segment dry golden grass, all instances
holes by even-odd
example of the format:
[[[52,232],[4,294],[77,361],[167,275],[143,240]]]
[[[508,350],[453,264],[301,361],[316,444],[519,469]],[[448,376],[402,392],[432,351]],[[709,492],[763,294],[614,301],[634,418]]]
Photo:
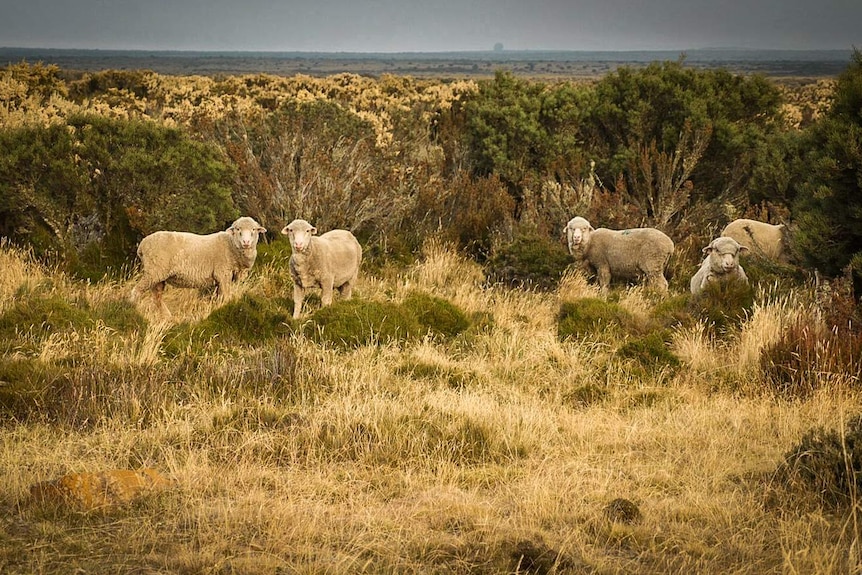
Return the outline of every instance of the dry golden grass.
[[[166,356],[164,343],[173,325],[207,318],[215,303],[191,290],[169,290],[166,299],[175,316],[161,322],[144,303],[139,308],[149,321],[145,330],[120,333],[104,326],[47,336],[29,358],[33,361],[116,371],[104,398],[71,397],[80,406],[110,406],[112,416],[69,424],[38,417],[0,425],[0,571],[7,573],[454,573],[836,573],[859,572],[858,531],[852,518],[788,501],[767,505],[770,472],[810,428],[839,428],[860,409],[853,385],[833,385],[802,399],[785,400],[759,391],[758,357],[802,307],[795,295],[759,304],[737,334],[717,340],[699,326],[674,329],[672,348],[683,361],[679,369],[638,370],[614,355],[615,342],[598,336],[560,342],[555,332],[559,303],[599,294],[580,275],[566,275],[555,294],[482,287],[481,270],[443,245],[430,242],[419,264],[386,278],[363,276],[355,294],[361,299],[397,299],[416,289],[448,299],[468,313],[488,313],[494,320],[480,331],[444,344],[430,339],[338,351],[295,334],[261,345]],[[95,512],[41,508],[27,503],[30,485],[67,474],[152,466],[176,482],[175,487],[120,508]],[[82,292],[91,303],[124,299],[132,283],[80,286],[32,263],[24,252],[1,248],[0,311],[8,309],[21,287],[51,278],[60,294],[71,300]],[[642,322],[659,299],[632,288],[618,293],[620,305]],[[250,294],[272,294],[279,270],[267,267],[254,273],[243,289]],[[604,508],[620,497],[638,506],[640,520],[611,522]]]

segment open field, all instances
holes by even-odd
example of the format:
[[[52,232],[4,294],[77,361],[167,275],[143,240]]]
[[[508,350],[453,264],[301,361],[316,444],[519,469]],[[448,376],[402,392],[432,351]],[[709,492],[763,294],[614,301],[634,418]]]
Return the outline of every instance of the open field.
[[[546,293],[484,286],[479,267],[432,241],[419,261],[401,271],[362,274],[357,301],[399,303],[417,291],[447,300],[472,318],[470,328],[451,338],[424,337],[345,348],[320,342],[299,327],[316,322],[315,315],[286,331],[247,323],[251,344],[230,343],[238,330],[211,331],[201,323],[215,312],[212,302],[191,290],[169,290],[167,302],[175,315],[166,323],[144,301],[139,309],[146,321],[121,328],[107,319],[88,328],[20,331],[0,361],[0,392],[21,418],[0,427],[0,530],[0,571],[7,573],[547,573],[849,573],[860,570],[855,499],[847,512],[818,502],[817,494],[778,471],[810,429],[842,430],[859,411],[858,375],[820,369],[812,392],[783,394],[768,384],[760,355],[796,319],[816,317],[816,307],[806,287],[781,296],[760,285],[751,316],[722,336],[698,321],[672,328],[667,348],[677,360],[644,361],[620,352],[634,337],[609,325],[578,337],[558,337],[559,306],[599,296],[580,274],[568,274],[555,291]],[[175,482],[172,487],[126,506],[91,509],[44,507],[29,501],[29,485],[68,473],[139,467],[155,468]],[[88,310],[111,309],[127,318],[129,281],[83,286],[32,263],[25,253],[7,246],[1,252],[0,317],[6,317],[24,301],[57,298]],[[246,303],[267,301],[290,325],[285,271],[274,262],[256,269],[237,299]],[[663,301],[637,288],[620,287],[612,297],[638,326],[648,325]],[[11,400],[12,385],[30,381],[30,395]],[[192,326],[180,345],[173,326]],[[62,307],[41,312],[49,324]]]
[[[699,205],[689,196],[710,181],[685,182],[666,195],[637,195],[653,186],[607,188],[617,176],[601,163],[612,155],[594,130],[575,130],[590,118],[607,119],[592,87],[617,61],[463,59],[223,58],[180,55],[55,54],[75,61],[43,60],[63,67],[12,65],[0,81],[2,189],[0,258],[0,573],[221,574],[349,573],[862,574],[858,492],[862,470],[862,331],[850,273],[823,281],[806,268],[743,257],[752,286],[729,284],[693,299],[687,285],[710,239],[730,216],[781,217],[789,207],[729,194]],[[777,139],[748,139],[762,127],[783,136],[816,127],[833,100],[836,81],[818,62],[747,61],[771,77],[751,83],[721,73],[705,82],[672,65],[652,72],[636,105],[653,95],[666,105],[638,116],[668,118],[691,101],[695,112],[751,92],[775,104],[721,118],[730,159],[704,175],[729,174],[742,192],[753,144],[776,145]],[[164,299],[173,316],[161,317],[148,297],[130,303],[136,242],[156,229],[214,230],[237,213],[255,216],[266,228],[254,266],[228,302],[218,303],[207,290],[167,288]],[[656,204],[653,216],[681,210],[668,229],[677,245],[668,270],[668,295],[616,283],[606,295],[575,267],[559,232],[575,211],[602,221],[658,224],[636,208]],[[353,300],[322,309],[313,290],[302,318],[293,320],[288,240],[277,231],[294,217],[306,217],[322,230],[348,227],[362,240],[365,254]],[[517,222],[512,193],[496,173],[477,177],[469,145],[526,138],[499,166],[516,167],[559,155],[551,166],[522,173]],[[642,141],[639,168],[696,162]],[[548,122],[483,133],[481,119],[526,117],[528,111]],[[765,154],[758,166],[783,168],[782,154]],[[667,76],[711,89],[690,93]],[[486,84],[498,65],[515,70]],[[555,78],[537,90],[531,78]],[[482,100],[490,86],[502,97]]]

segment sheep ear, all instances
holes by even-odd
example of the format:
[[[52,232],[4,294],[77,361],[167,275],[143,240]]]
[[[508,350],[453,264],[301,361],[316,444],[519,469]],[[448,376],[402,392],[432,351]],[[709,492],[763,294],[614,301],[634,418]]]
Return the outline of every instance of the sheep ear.
[[[262,234],[267,232],[266,228],[265,228],[261,226],[256,229],[257,233]]]
[[[317,230],[316,227],[312,227],[310,230],[310,233],[313,235],[317,234]]]
[[[588,230],[592,232],[593,231],[595,231],[595,228],[591,225],[590,224]]]
[[[739,245],[739,253],[744,253],[749,251],[749,249],[747,246],[743,245]]]
[[[702,251],[703,254],[708,254],[713,250],[712,245],[710,245],[703,248]]]

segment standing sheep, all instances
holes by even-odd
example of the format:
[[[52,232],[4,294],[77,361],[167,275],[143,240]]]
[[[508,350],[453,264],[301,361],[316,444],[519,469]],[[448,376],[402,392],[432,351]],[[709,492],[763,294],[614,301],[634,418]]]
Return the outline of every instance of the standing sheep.
[[[353,234],[346,230],[331,230],[318,237],[316,228],[305,220],[296,219],[282,229],[281,233],[289,237],[292,250],[289,266],[294,285],[293,295],[294,303],[293,317],[297,319],[300,315],[306,289],[316,286],[321,288],[321,304],[328,307],[332,302],[333,288],[337,288],[343,299],[349,299],[352,294],[352,288],[357,278],[362,256],[362,248]]]
[[[691,293],[696,296],[702,292],[709,283],[734,279],[748,283],[748,279],[743,268],[739,263],[739,255],[748,251],[748,247],[741,244],[732,238],[723,236],[715,239],[701,251],[708,256],[703,261],[698,270],[691,279],[690,286]]]
[[[157,231],[145,237],[138,246],[137,253],[143,268],[143,276],[131,292],[131,301],[136,302],[142,292],[150,291],[159,310],[169,316],[170,312],[161,297],[167,284],[183,288],[206,288],[215,285],[220,300],[224,301],[230,296],[231,280],[241,280],[254,263],[257,253],[256,249],[259,236],[267,230],[250,217],[240,217],[227,230],[205,235],[173,231]]]
[[[774,225],[750,219],[737,219],[727,225],[721,233],[721,236],[733,238],[740,244],[748,246],[753,253],[777,262],[787,263],[787,231],[784,225]]]
[[[667,293],[668,283],[664,275],[664,270],[674,250],[674,243],[666,234],[654,228],[638,228],[622,230],[612,230],[604,228],[594,229],[584,217],[576,217],[569,221],[566,227],[569,253],[580,259],[582,264],[595,269],[602,292],[607,292],[612,278],[632,280],[644,278],[647,285],[662,293]]]

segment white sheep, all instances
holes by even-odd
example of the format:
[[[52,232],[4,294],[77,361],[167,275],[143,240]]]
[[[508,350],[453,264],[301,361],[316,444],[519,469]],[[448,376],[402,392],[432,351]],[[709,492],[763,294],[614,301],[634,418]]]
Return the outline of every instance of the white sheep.
[[[699,295],[709,283],[734,279],[748,283],[748,279],[743,268],[739,263],[739,255],[748,251],[748,247],[739,243],[733,238],[723,236],[715,239],[701,251],[707,256],[691,279],[690,288],[692,295]]]
[[[720,235],[733,238],[740,244],[748,246],[752,253],[778,262],[787,263],[787,231],[784,225],[780,224],[776,225],[749,219],[736,219],[726,226]]]
[[[295,219],[280,231],[289,237],[292,250],[289,266],[294,285],[293,295],[294,303],[293,318],[299,318],[301,311],[306,289],[316,286],[321,288],[321,306],[327,306],[332,303],[333,289],[337,289],[343,299],[351,298],[353,286],[357,278],[362,256],[362,248],[352,232],[340,229],[332,230],[316,237],[317,230],[313,225],[303,219]]]
[[[175,231],[157,231],[145,237],[138,246],[137,253],[143,267],[143,276],[132,290],[131,299],[135,303],[142,292],[150,291],[159,310],[166,315],[171,314],[161,297],[167,285],[184,288],[207,288],[215,285],[220,302],[229,299],[232,280],[241,280],[253,265],[256,258],[259,235],[267,231],[251,217],[239,217],[227,230],[205,235]]]
[[[604,228],[594,229],[588,220],[579,216],[570,220],[566,227],[568,247],[571,254],[580,260],[581,264],[595,270],[602,292],[607,292],[612,278],[631,280],[645,279],[645,284],[664,294],[668,289],[668,283],[664,275],[664,271],[674,250],[674,243],[666,234],[654,228],[638,228],[622,230],[612,230]]]

